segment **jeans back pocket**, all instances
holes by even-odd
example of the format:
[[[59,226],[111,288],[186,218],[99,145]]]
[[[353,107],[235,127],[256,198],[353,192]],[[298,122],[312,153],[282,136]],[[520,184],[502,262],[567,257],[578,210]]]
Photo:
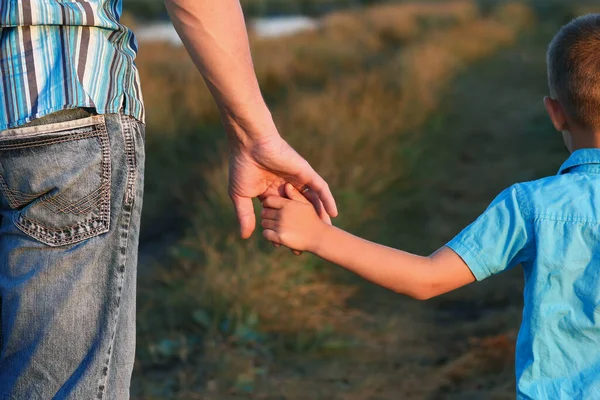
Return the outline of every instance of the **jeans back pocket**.
[[[108,232],[110,223],[110,185],[111,165],[109,139],[103,114],[72,121],[14,129],[0,132],[0,192],[5,198],[12,212],[12,220],[21,231],[33,238],[50,246],[60,246],[75,243]]]

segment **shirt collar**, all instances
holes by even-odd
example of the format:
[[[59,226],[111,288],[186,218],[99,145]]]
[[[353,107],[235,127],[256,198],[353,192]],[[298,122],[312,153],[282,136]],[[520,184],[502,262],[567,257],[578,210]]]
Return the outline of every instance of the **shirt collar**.
[[[590,148],[586,149],[580,149],[575,151],[571,155],[563,164],[560,168],[558,174],[563,174],[569,172],[570,169],[580,166],[589,165],[590,167],[594,164],[600,164],[600,148]],[[598,165],[594,165],[593,167],[598,167]],[[598,168],[590,168],[592,169],[596,169]]]

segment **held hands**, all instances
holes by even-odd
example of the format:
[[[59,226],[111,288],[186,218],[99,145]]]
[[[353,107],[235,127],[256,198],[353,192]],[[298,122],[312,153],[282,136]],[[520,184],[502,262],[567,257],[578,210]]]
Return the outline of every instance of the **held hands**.
[[[327,184],[303,157],[299,155],[288,143],[279,136],[273,124],[269,123],[265,130],[273,133],[258,137],[254,137],[247,132],[264,131],[260,128],[250,129],[245,122],[238,119],[234,122],[225,123],[230,139],[229,186],[229,194],[235,207],[240,226],[240,231],[242,238],[248,238],[254,230],[256,221],[252,201],[252,197],[258,197],[261,202],[270,197],[281,197],[286,195],[284,188],[285,183],[289,182],[298,187],[308,186],[311,190],[306,195],[322,220],[327,223],[331,223],[330,217],[338,216],[335,201]]]
[[[315,211],[313,204],[309,201],[288,182],[285,186],[285,193],[288,198],[273,196],[267,197],[263,202],[263,211],[261,212],[263,232],[263,236],[271,242],[281,244],[292,249],[316,253],[328,226]]]

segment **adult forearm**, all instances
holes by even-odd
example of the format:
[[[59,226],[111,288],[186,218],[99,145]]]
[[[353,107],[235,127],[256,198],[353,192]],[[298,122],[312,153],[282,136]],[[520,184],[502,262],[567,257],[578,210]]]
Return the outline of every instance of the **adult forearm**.
[[[425,299],[434,295],[430,278],[431,258],[416,255],[373,243],[350,234],[332,226],[327,226],[318,247],[314,252],[318,256],[343,267],[374,283],[399,293],[419,299]]]
[[[203,76],[221,111],[226,123],[241,126],[244,135],[264,135],[277,134],[269,112],[263,100],[255,74],[251,57],[245,23],[239,0],[166,0],[165,2],[173,24],[195,64]],[[246,130],[248,124],[254,125]]]

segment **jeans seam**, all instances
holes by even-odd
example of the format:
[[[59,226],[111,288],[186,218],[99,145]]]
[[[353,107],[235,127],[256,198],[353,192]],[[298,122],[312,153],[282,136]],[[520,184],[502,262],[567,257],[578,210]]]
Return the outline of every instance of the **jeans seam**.
[[[125,204],[131,205],[133,201],[136,177],[137,162],[135,152],[135,144],[132,133],[132,118],[122,115],[121,118],[125,142],[126,158],[127,159],[128,171],[127,187],[126,191]]]
[[[123,207],[122,216],[126,219],[121,227],[125,230],[126,234],[122,235],[123,241],[119,251],[123,254],[123,259],[117,270],[118,278],[118,282],[116,298],[116,311],[113,320],[111,323],[112,329],[110,343],[107,352],[104,365],[101,372],[101,376],[98,381],[97,399],[103,399],[107,384],[112,350],[115,338],[121,307],[121,300],[122,292],[125,276],[125,271],[127,260],[127,250],[131,228],[132,206],[134,200],[133,193],[133,189],[137,175],[135,151],[135,143],[133,140],[131,126],[131,120],[123,115],[121,117],[122,131],[125,147],[126,162],[128,166],[126,190],[123,202]]]
[[[3,349],[4,348],[3,344],[4,338],[3,338],[2,319],[2,298],[0,295],[0,358],[1,360],[4,352]]]

